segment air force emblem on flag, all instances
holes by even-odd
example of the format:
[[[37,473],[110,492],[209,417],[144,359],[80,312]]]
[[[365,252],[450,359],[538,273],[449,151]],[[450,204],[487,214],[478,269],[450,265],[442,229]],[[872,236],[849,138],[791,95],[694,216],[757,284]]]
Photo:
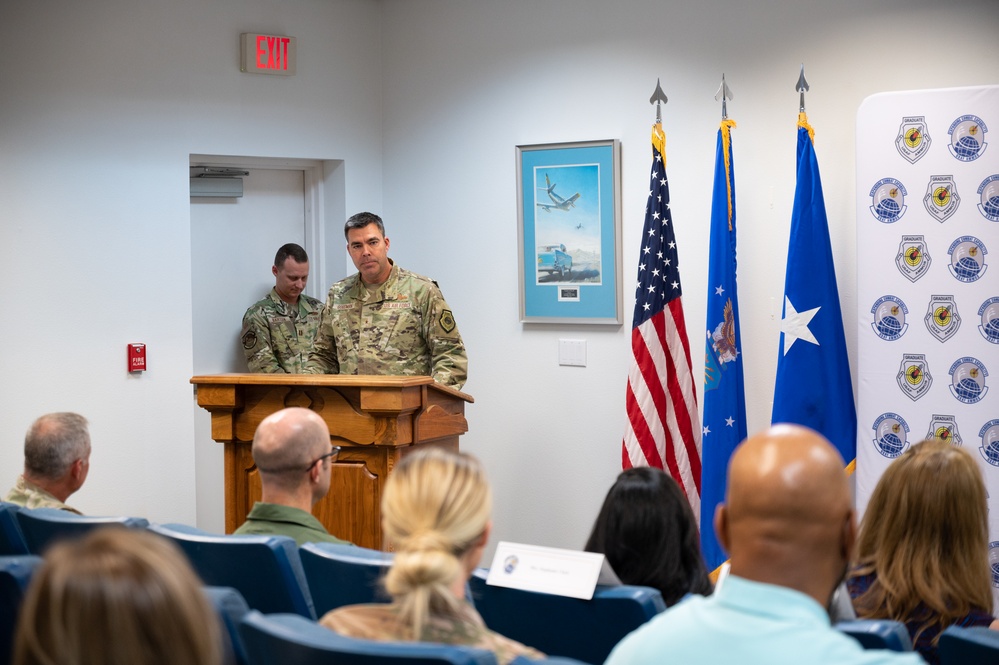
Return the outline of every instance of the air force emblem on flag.
[[[982,155],[987,146],[985,139],[987,128],[981,119],[973,115],[963,115],[956,119],[950,126],[948,130],[951,141],[948,147],[951,154],[957,159],[964,162],[974,161]]]
[[[931,258],[926,248],[924,236],[920,235],[902,236],[895,262],[900,273],[911,282],[917,281],[929,270],[931,263]]]
[[[877,300],[871,310],[873,315],[872,327],[877,335],[882,339],[888,341],[898,340],[906,331],[909,325],[905,321],[908,310],[903,301],[892,295],[886,295]]]
[[[904,419],[896,413],[888,412],[879,416],[874,423],[873,428],[875,435],[874,444],[879,453],[888,459],[894,459],[903,453],[908,446],[907,436],[910,430]]]
[[[933,414],[926,434],[925,439],[936,439],[946,443],[950,443],[954,445],[960,446],[964,443],[959,432],[955,416],[951,415],[945,415]]]
[[[904,354],[896,380],[903,393],[913,401],[920,399],[929,391],[933,381],[924,354]]]
[[[980,451],[984,459],[990,464],[994,466],[999,466],[999,419],[993,419],[983,425],[979,432],[981,443]],[[995,563],[993,563],[993,568],[995,572]],[[999,543],[993,543],[994,546]]]
[[[895,142],[896,147],[900,155],[911,163],[915,163],[926,154],[931,144],[931,139],[927,131],[924,116],[916,116],[912,117],[904,117],[900,126],[898,135]]]
[[[988,220],[992,222],[999,222],[999,174],[993,174],[985,179],[980,185],[977,191],[980,200],[977,206],[980,213]]]
[[[712,390],[718,387],[721,382],[721,374],[724,369],[724,363],[736,361],[739,352],[736,346],[736,335],[732,301],[728,299],[723,309],[723,319],[717,326],[714,331],[707,331],[709,351],[705,359],[705,390]]]
[[[872,214],[878,221],[888,224],[896,222],[903,216],[907,208],[904,201],[907,191],[901,182],[893,178],[885,178],[880,180],[874,185],[869,194],[873,203],[869,208]]]
[[[965,404],[974,404],[982,400],[988,392],[985,379],[990,375],[983,363],[974,357],[962,357],[954,362],[948,372],[951,377],[950,391],[955,398]]]
[[[926,193],[923,199],[924,206],[928,213],[942,224],[956,212],[960,204],[961,198],[958,194],[955,181],[953,175],[932,175],[928,183]]]
[[[931,295],[924,321],[929,332],[940,342],[945,342],[957,332],[961,323],[961,318],[958,312],[955,297],[951,295]]]
[[[988,266],[985,262],[985,255],[989,252],[981,241],[973,236],[962,236],[955,240],[948,249],[951,261],[947,268],[955,278],[962,282],[968,283],[976,281],[985,274]]]

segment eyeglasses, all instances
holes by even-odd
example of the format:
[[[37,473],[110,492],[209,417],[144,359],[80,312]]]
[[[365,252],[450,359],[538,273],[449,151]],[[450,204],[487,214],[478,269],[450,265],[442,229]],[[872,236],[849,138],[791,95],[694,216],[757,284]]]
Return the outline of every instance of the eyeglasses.
[[[340,450],[340,446],[333,446],[332,450],[328,453],[321,456],[315,459],[306,467],[305,471],[310,471],[315,464],[324,460],[328,458],[333,459],[339,454]]]

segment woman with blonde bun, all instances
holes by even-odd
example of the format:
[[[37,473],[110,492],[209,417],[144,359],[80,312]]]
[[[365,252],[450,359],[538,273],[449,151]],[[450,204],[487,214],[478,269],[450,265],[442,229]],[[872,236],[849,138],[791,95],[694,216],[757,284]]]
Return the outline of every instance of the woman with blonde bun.
[[[167,540],[151,533],[117,527],[106,527],[94,531],[80,539],[54,544],[34,575],[22,604],[15,640],[13,665],[219,665],[222,661],[222,645],[217,614],[202,592],[202,584],[179,549]]]
[[[393,603],[348,606],[330,611],[321,620],[321,624],[345,636],[383,641],[436,642],[477,647],[493,651],[499,663],[507,663],[519,656],[542,658],[543,654],[489,630],[465,597],[466,583],[480,560],[491,530],[491,491],[480,463],[470,455],[434,448],[406,456],[387,479],[382,502],[382,523],[385,534],[395,549],[394,561],[383,583]]]

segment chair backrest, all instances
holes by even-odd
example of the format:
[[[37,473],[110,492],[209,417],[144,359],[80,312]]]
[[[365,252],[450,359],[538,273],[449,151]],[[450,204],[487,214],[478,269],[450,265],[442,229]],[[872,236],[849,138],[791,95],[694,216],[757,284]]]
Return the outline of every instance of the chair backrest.
[[[83,516],[67,511],[51,508],[39,508],[31,509],[23,508],[16,513],[19,526],[30,554],[42,555],[47,547],[57,540],[80,537],[91,530],[103,526],[114,525],[122,527],[144,529],[150,524],[143,518],[119,516]]]
[[[475,572],[470,580],[472,596],[477,609],[490,629],[553,656],[563,656],[591,663],[603,663],[615,645],[626,635],[666,609],[660,591],[648,587],[623,585],[614,587],[598,586],[591,601],[554,595],[486,585],[487,570],[481,569]]]
[[[895,621],[875,619],[858,619],[836,623],[835,627],[842,632],[856,639],[864,649],[886,649],[903,652],[911,652],[913,648],[910,636],[906,627],[903,623]]]
[[[307,543],[300,548],[299,553],[318,616],[322,616],[327,612],[342,606],[362,603],[387,602],[391,600],[381,587],[380,580],[391,566],[393,554],[354,546],[329,543]]]
[[[13,555],[23,555],[29,553],[27,546],[17,520],[16,514],[22,508],[18,504],[6,502],[0,502],[0,555],[6,556]]]
[[[244,598],[235,588],[227,587],[205,586],[203,590],[210,603],[215,609],[219,617],[223,634],[224,661],[225,665],[248,665],[249,661],[239,630],[239,625],[250,609]]]
[[[292,538],[284,536],[240,536],[211,534],[189,526],[177,524],[154,525],[148,529],[176,542],[185,553],[205,585],[233,587],[242,594],[250,608],[265,612],[292,612],[311,619],[316,619],[312,598],[303,572],[296,542]]]
[[[292,614],[263,615],[252,610],[242,621],[241,631],[250,659],[250,665],[328,665],[333,662],[339,665],[369,665],[376,664],[421,665],[428,664],[451,665],[496,665],[494,652],[474,648],[430,643],[380,642],[350,638],[338,634],[314,622]]]
[[[993,665],[999,662],[999,632],[986,627],[968,627],[950,626],[943,631],[940,636],[938,650],[941,665]]]
[[[34,572],[42,561],[41,557],[30,555],[17,555],[13,556],[0,556],[0,665],[7,665],[11,662],[14,633],[21,604],[26,589]]]

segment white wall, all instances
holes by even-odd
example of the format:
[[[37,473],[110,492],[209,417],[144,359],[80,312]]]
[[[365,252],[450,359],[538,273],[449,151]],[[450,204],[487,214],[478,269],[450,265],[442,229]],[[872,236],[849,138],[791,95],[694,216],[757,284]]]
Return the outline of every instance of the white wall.
[[[793,187],[798,96],[794,89],[802,62],[812,88],[805,101],[816,137],[851,355],[855,355],[855,276],[854,147],[856,109],[865,96],[886,90],[996,83],[994,65],[999,59],[999,3],[989,0],[942,3],[906,0],[824,3],[793,0],[679,2],[570,0],[386,0],[384,29],[385,113],[385,215],[399,263],[437,278],[455,312],[471,358],[467,391],[474,395],[464,447],[485,459],[496,487],[495,538],[567,547],[581,547],[605,492],[619,470],[633,293],[650,162],[649,132],[656,113],[648,101],[659,77],[670,101],[663,110],[673,214],[680,253],[686,317],[699,388],[702,378],[710,192],[720,105],[713,99],[723,72],[735,94],[728,113],[739,123],[734,135],[738,207],[741,308],[750,433],[769,424]],[[514,145],[608,138],[622,140],[624,327],[618,328],[519,324]],[[560,336],[587,339],[588,368],[558,367],[555,347]]]
[[[345,160],[346,212],[368,209],[384,214],[399,264],[437,278],[452,305],[471,356],[469,432],[462,445],[485,460],[497,491],[496,538],[579,547],[619,466],[632,291],[624,289],[624,327],[524,326],[518,322],[514,145],[609,138],[621,138],[624,231],[622,282],[633,283],[649,165],[650,96],[658,77],[670,99],[664,119],[688,325],[700,384],[710,189],[719,106],[712,98],[724,71],[732,88],[740,236],[740,279],[751,432],[768,423],[779,326],[770,316],[780,302],[792,196],[798,67],[803,61],[812,90],[807,100],[823,177],[848,335],[855,327],[854,117],[864,96],[886,90],[995,83],[999,6],[993,1],[863,0],[823,3],[788,0],[678,2],[569,0],[227,0],[138,3],[121,0],[0,2],[0,177],[1,375],[0,483],[12,483],[20,467],[22,435],[33,417],[48,410],[77,410],[91,418],[95,444],[91,479],[72,502],[88,513],[138,513],[157,520],[195,521],[190,379],[191,353],[188,155],[194,153]],[[299,74],[291,79],[240,75],[236,46],[239,32],[258,30],[299,37]],[[585,337],[589,367],[557,367],[556,339]],[[124,374],[125,343],[149,343],[150,372],[136,379]]]
[[[196,522],[192,408],[191,265],[188,166],[190,153],[344,160],[348,208],[377,207],[381,205],[381,67],[378,5],[360,0],[314,1],[173,0],[161,3],[116,0],[19,2],[0,0],[0,154],[0,273],[3,277],[0,366],[0,402],[5,416],[0,423],[0,482],[6,491],[21,470],[23,434],[35,416],[52,410],[75,410],[89,417],[94,444],[90,479],[70,503],[91,514],[140,514],[156,521]],[[238,34],[255,30],[288,34],[299,38],[298,75],[292,78],[240,74]],[[150,370],[138,378],[126,375],[126,343],[146,342]]]

